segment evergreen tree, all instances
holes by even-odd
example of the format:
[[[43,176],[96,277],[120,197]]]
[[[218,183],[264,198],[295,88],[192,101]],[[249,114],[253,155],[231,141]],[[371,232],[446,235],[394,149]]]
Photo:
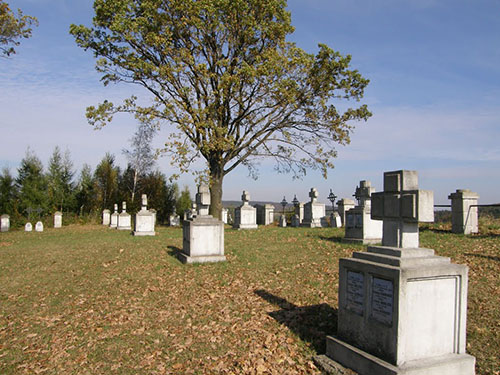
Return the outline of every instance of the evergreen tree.
[[[3,168],[2,173],[0,176],[0,214],[7,214],[11,216],[16,215],[16,200],[17,192],[14,179],[10,173],[9,168]]]
[[[190,192],[188,187],[186,185],[180,194],[180,195],[176,203],[176,210],[177,214],[182,218],[184,213],[187,209],[191,209],[193,201],[192,201]]]
[[[43,165],[39,158],[28,148],[19,168],[18,169],[18,176],[16,180],[16,185],[19,192],[19,209],[22,214],[29,208],[34,209],[40,208],[46,214],[48,210],[47,181],[43,173]]]
[[[53,210],[63,211],[63,207],[68,211],[74,208],[74,187],[72,182],[74,174],[72,170],[73,165],[70,158],[69,151],[65,152],[64,156],[62,155],[58,146],[56,146],[49,161],[47,177],[48,187],[48,197],[50,208]]]
[[[114,203],[118,203],[119,196],[118,195],[118,185],[120,173],[120,169],[114,165],[114,155],[107,153],[98,165],[94,173],[95,186],[96,190],[97,208],[101,210],[106,209],[112,209]]]
[[[96,191],[91,168],[88,164],[84,164],[84,165],[81,171],[80,176],[77,187],[76,198],[76,203],[80,215],[84,214],[88,214],[92,212],[96,207],[95,191]]]

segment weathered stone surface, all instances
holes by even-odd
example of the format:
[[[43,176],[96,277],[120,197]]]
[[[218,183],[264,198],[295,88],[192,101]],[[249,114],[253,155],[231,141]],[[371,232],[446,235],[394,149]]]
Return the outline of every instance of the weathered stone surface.
[[[449,195],[447,198],[451,200],[452,212],[452,233],[467,234],[478,233],[478,207],[477,207],[479,196],[478,194],[467,189],[460,189]]]
[[[8,232],[10,228],[10,216],[6,214],[5,214],[0,217],[0,232]]]
[[[33,229],[32,224],[29,222],[25,224],[25,231],[27,232],[31,232]]]
[[[62,226],[62,212],[57,211],[57,212],[54,213],[54,228],[61,228]]]

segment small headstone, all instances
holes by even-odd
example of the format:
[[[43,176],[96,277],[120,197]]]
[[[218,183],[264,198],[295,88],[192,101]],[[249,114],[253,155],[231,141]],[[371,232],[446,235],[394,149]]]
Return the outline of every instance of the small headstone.
[[[330,226],[334,228],[340,228],[342,227],[342,223],[340,214],[337,212],[332,212],[330,215]]]
[[[301,224],[299,215],[296,214],[292,217],[291,222],[291,226],[294,227],[300,227],[300,223]]]
[[[118,216],[117,229],[120,230],[130,230],[132,229],[131,224],[131,215],[126,212],[126,201],[122,202],[122,211]]]
[[[274,220],[274,212],[275,208],[274,205],[270,204],[258,204],[260,205],[255,205],[255,207],[257,211],[257,224],[260,225],[268,225],[273,224]]]
[[[299,220],[299,227],[302,222],[303,222],[304,216],[304,203],[298,202],[295,206],[294,204],[295,215],[297,215]]]
[[[35,226],[35,231],[38,232],[43,232],[44,228],[43,223],[40,221],[38,221]]]
[[[147,195],[143,194],[141,198],[142,202],[142,206],[140,211],[136,214],[135,219],[135,228],[134,233],[133,231],[134,236],[155,236],[155,222],[153,214],[147,209]],[[119,218],[119,224],[121,221],[121,215]]]
[[[25,231],[27,232],[31,232],[33,229],[32,224],[29,222],[25,224]]]
[[[62,213],[58,211],[57,210],[54,214],[54,228],[61,228],[62,226]]]
[[[0,217],[0,232],[8,232],[10,227],[10,216],[6,214],[5,214]]]
[[[176,227],[180,226],[180,219],[179,215],[175,214],[169,216],[169,225],[172,226]]]
[[[317,199],[319,195],[316,188],[311,188],[309,195],[311,201],[304,205],[304,218],[301,224],[301,226],[313,228],[318,227],[328,227],[328,221],[326,216],[326,209],[324,204],[317,202]]]
[[[110,218],[111,214],[110,210],[106,209],[104,209],[102,213],[102,225],[109,226],[110,224],[111,216]]]
[[[233,228],[240,229],[257,229],[256,212],[256,208],[249,204],[250,199],[250,195],[247,191],[243,191],[242,197],[241,197],[243,204],[235,209],[235,216],[233,226]]]
[[[226,224],[228,224],[228,209],[224,208],[223,208],[221,213],[222,215],[222,221]]]
[[[279,221],[279,227],[283,227],[282,228],[287,226],[287,222],[286,217],[285,215],[281,215]]]
[[[118,214],[118,204],[114,204],[114,211],[112,215],[111,213],[110,222],[110,228],[117,228],[119,212]]]
[[[449,195],[448,199],[451,199],[452,213],[452,233],[467,234],[478,233],[478,207],[477,207],[479,196],[478,194],[467,189],[461,189]]]

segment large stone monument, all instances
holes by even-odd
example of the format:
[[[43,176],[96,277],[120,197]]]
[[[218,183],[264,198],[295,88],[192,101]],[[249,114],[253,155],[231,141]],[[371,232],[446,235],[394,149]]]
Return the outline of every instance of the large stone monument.
[[[122,212],[118,215],[117,228],[119,230],[130,230],[132,229],[131,224],[131,215],[126,212],[126,203],[124,200],[122,203]]]
[[[243,204],[235,209],[235,216],[233,226],[233,228],[240,229],[257,229],[256,214],[256,208],[255,208],[249,204],[250,199],[250,195],[247,191],[243,191],[242,197],[241,197]]]
[[[268,225],[273,224],[274,220],[274,212],[275,208],[274,205],[270,204],[260,204],[255,206],[255,207],[257,211],[257,224],[260,225]]]
[[[196,197],[198,211],[197,215],[193,215],[190,219],[183,220],[183,248],[181,253],[179,253],[179,259],[184,263],[200,263],[225,261],[224,250],[224,223],[208,214],[209,207],[211,202],[208,186],[200,185]]]
[[[109,226],[110,224],[110,214],[111,216],[110,210],[106,209],[104,209],[102,213],[102,225]]]
[[[451,199],[452,213],[452,232],[454,233],[467,234],[478,233],[478,207],[477,207],[479,196],[478,194],[467,189],[461,189],[449,195],[448,199]]]
[[[118,204],[114,204],[114,211],[112,215],[111,213],[110,220],[110,228],[117,228],[119,212],[118,214]]]
[[[319,195],[316,188],[311,188],[309,196],[312,200],[304,205],[304,217],[302,221],[301,226],[313,228],[320,227],[328,227],[328,221],[325,215],[325,204],[317,202],[317,199]]]
[[[365,244],[370,244],[381,243],[382,239],[383,226],[383,222],[379,220],[373,220],[371,217],[371,195],[376,191],[371,185],[370,181],[362,180],[356,189],[355,196],[358,201],[358,205],[346,212],[346,225],[344,242],[357,242]]]
[[[339,200],[337,204],[338,208],[338,212],[341,218],[342,224],[344,226],[346,226],[346,212],[351,209],[355,207],[355,203],[354,200],[346,198],[342,198],[344,199]]]
[[[57,210],[54,214],[54,228],[61,228],[62,226],[62,212],[58,211]]]
[[[10,227],[10,216],[6,214],[2,214],[0,218],[0,232],[8,232]]]
[[[137,213],[135,217],[134,232],[133,231],[134,236],[155,236],[155,219],[153,214],[147,208],[147,195],[143,193],[141,197],[142,203],[141,210]]]
[[[383,219],[383,246],[369,247],[367,252],[355,252],[352,258],[342,258],[339,262],[339,290],[338,337],[327,336],[327,357],[363,375],[474,375],[475,358],[465,353],[466,345],[467,282],[468,272],[467,266],[451,264],[449,258],[434,255],[434,250],[419,247],[418,222],[433,222],[433,192],[418,190],[417,171],[384,172],[384,191],[372,194],[372,219]]]

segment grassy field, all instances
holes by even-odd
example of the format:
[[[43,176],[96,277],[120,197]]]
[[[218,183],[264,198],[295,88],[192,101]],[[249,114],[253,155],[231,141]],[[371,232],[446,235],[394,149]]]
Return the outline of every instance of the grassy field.
[[[42,233],[16,231],[0,234],[0,374],[320,374],[311,359],[314,354],[324,352],[325,334],[336,333],[338,273],[338,259],[362,250],[363,246],[341,244],[343,230],[265,227],[254,231],[236,231],[228,228],[225,233],[226,263],[184,266],[174,257],[182,245],[182,230],[178,228],[159,228],[157,236],[136,238],[129,234],[95,225],[74,226],[48,230]],[[483,232],[477,236],[452,235],[444,224],[421,228],[421,246],[435,249],[439,255],[450,256],[454,262],[468,265],[470,269],[468,316],[468,352],[477,358],[476,374],[481,375],[500,375],[500,226],[497,221],[481,222]]]

